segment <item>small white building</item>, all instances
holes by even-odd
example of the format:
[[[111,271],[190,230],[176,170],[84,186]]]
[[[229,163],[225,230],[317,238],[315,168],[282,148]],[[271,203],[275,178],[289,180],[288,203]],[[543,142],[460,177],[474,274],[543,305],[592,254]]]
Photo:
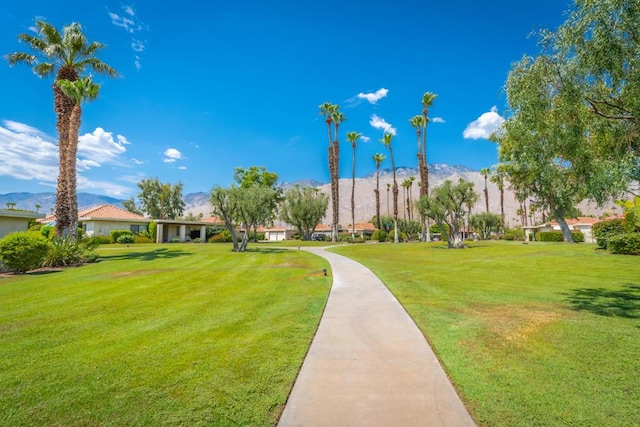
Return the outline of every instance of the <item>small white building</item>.
[[[44,218],[45,214],[14,209],[0,209],[0,238],[1,238],[10,233],[21,231],[27,231],[29,227],[29,222],[32,220]]]

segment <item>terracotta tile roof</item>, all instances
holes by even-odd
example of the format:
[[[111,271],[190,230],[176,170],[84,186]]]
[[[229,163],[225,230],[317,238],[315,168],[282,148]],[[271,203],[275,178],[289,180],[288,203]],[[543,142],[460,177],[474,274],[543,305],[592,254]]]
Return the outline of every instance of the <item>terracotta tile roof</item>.
[[[579,217],[577,218],[566,218],[567,225],[592,225],[601,221],[600,219],[592,217]],[[557,221],[553,220],[555,221],[548,222],[547,225],[558,225]]]
[[[316,232],[331,231],[331,225],[318,224],[315,229]]]
[[[126,210],[109,204],[105,204],[83,210],[78,212],[79,219],[99,219],[125,220],[148,221],[144,216],[133,213]]]
[[[376,227],[371,223],[369,222],[365,222],[367,223],[356,223],[354,227],[356,231],[375,231]],[[352,228],[350,227],[346,227],[350,230]]]

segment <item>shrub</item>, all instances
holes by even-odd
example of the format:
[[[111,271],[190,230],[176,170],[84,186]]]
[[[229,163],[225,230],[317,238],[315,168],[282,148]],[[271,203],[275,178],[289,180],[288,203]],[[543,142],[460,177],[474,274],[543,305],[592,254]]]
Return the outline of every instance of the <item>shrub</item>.
[[[158,241],[157,240],[157,224],[155,221],[151,221],[148,225],[148,232],[150,239],[154,242]]]
[[[542,232],[543,231],[536,233],[536,240],[542,242],[562,242],[565,240],[561,231],[554,231]]]
[[[514,233],[510,232],[506,232],[503,236],[504,240],[513,241],[515,240],[515,236]]]
[[[621,235],[624,231],[625,227],[625,221],[619,218],[604,221],[600,221],[592,226],[592,231],[593,235],[596,239],[597,245],[603,249],[607,249],[608,245],[608,240],[612,237],[617,235]]]
[[[387,239],[387,233],[383,230],[375,230],[371,237],[372,240],[376,240],[379,242],[385,242]]]
[[[193,243],[200,243],[201,241],[201,240],[198,236],[198,238],[193,239]]]
[[[585,240],[584,235],[582,232],[578,231],[572,231],[573,242],[576,243],[583,243]]]
[[[210,243],[227,243],[227,241],[225,236],[223,233],[219,233],[209,238],[208,241]]]
[[[614,254],[636,255],[640,255],[640,232],[636,232],[634,233],[630,233],[612,236],[608,239],[608,249]]]
[[[83,264],[85,260],[85,248],[79,243],[68,238],[62,237],[63,238],[54,237],[50,242],[48,250],[43,260],[42,265],[45,267],[57,267],[75,265]]]
[[[179,237],[174,237],[173,239],[172,237],[171,243],[180,243],[181,241]]]
[[[102,235],[95,235],[86,239],[85,244],[89,247],[96,247],[99,245],[104,244],[108,244],[112,243],[110,237]]]
[[[117,243],[122,244],[130,244],[135,242],[135,238],[132,233],[128,233],[130,234],[121,234],[117,239]]]
[[[256,236],[257,240],[265,240],[265,233],[263,232],[259,232],[255,234],[257,235]]]
[[[132,241],[130,243],[134,242],[133,241],[133,233],[129,230],[112,230],[110,233],[111,242],[114,243],[119,243],[119,238],[123,235],[128,235],[132,237]]]
[[[55,232],[55,227],[51,226],[44,226],[40,228],[40,230],[41,234],[46,238],[51,238],[54,236]]]
[[[150,237],[140,235],[136,235],[135,237],[134,235],[134,242],[132,243],[153,243],[153,242]]]
[[[49,247],[49,243],[45,237],[39,232],[28,232],[20,232],[10,233],[0,240],[0,257],[2,258],[4,266],[19,273],[23,273],[41,267]]]

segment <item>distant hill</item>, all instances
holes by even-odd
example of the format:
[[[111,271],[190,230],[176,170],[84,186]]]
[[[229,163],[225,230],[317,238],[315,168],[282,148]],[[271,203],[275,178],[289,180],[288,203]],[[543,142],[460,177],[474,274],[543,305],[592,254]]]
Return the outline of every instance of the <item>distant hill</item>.
[[[20,193],[14,193],[0,194],[0,208],[5,208],[7,203],[15,203],[15,208],[33,211],[37,211],[41,213],[50,214],[55,207],[56,196],[54,192],[46,193],[28,193],[22,192]],[[119,199],[107,196],[88,193],[78,193],[78,208],[82,209],[103,204],[111,204],[122,208],[122,199]],[[35,207],[39,204],[39,208]]]
[[[485,211],[485,202],[483,193],[484,178],[480,172],[462,165],[430,164],[429,167],[431,188],[440,185],[445,180],[457,181],[460,177],[474,183],[474,189],[479,196],[478,202],[472,210],[472,214]],[[7,203],[15,203],[15,208],[36,211],[48,214],[55,206],[55,193],[10,193],[0,195],[0,208],[5,208]],[[375,214],[375,200],[374,195],[375,173],[361,178],[356,178],[356,222],[367,221]],[[206,218],[211,215],[211,207],[209,203],[210,192],[197,192],[184,195],[185,214],[201,215]],[[340,178],[340,223],[344,225],[349,224],[351,215],[350,210],[351,178]],[[102,204],[111,204],[122,207],[122,199],[88,193],[78,193],[78,208],[82,209]],[[380,182],[381,214],[387,215],[387,199],[390,195],[387,186],[392,180],[392,174],[390,169],[381,170]],[[416,167],[398,167],[395,172],[399,183],[412,176],[417,177],[415,184],[411,189],[412,199],[417,199],[419,191],[417,184],[420,175]],[[507,188],[505,192],[505,214],[507,222],[512,225],[516,223],[518,204],[512,192]],[[308,179],[279,184],[285,191],[296,184],[315,187],[330,195],[330,184]],[[604,208],[597,208],[593,203],[583,202],[578,206],[585,215],[598,215],[605,211],[611,212],[614,208],[613,202]],[[499,192],[494,183],[488,182],[490,212],[500,213]],[[399,201],[399,216],[403,218],[406,214],[404,189],[400,188]],[[330,220],[331,206],[322,222],[328,224]],[[35,204],[41,205],[37,211]]]

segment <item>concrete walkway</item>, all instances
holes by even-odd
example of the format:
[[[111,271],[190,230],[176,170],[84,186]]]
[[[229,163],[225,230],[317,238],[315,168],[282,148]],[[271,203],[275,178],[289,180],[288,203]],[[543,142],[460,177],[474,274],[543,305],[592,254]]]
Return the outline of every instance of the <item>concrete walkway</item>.
[[[296,426],[471,426],[475,425],[422,334],[403,308],[376,276],[364,266],[345,257],[325,251],[321,248],[303,248],[308,251],[325,258],[330,262],[333,275],[333,284],[323,317],[278,425],[283,427]]]

